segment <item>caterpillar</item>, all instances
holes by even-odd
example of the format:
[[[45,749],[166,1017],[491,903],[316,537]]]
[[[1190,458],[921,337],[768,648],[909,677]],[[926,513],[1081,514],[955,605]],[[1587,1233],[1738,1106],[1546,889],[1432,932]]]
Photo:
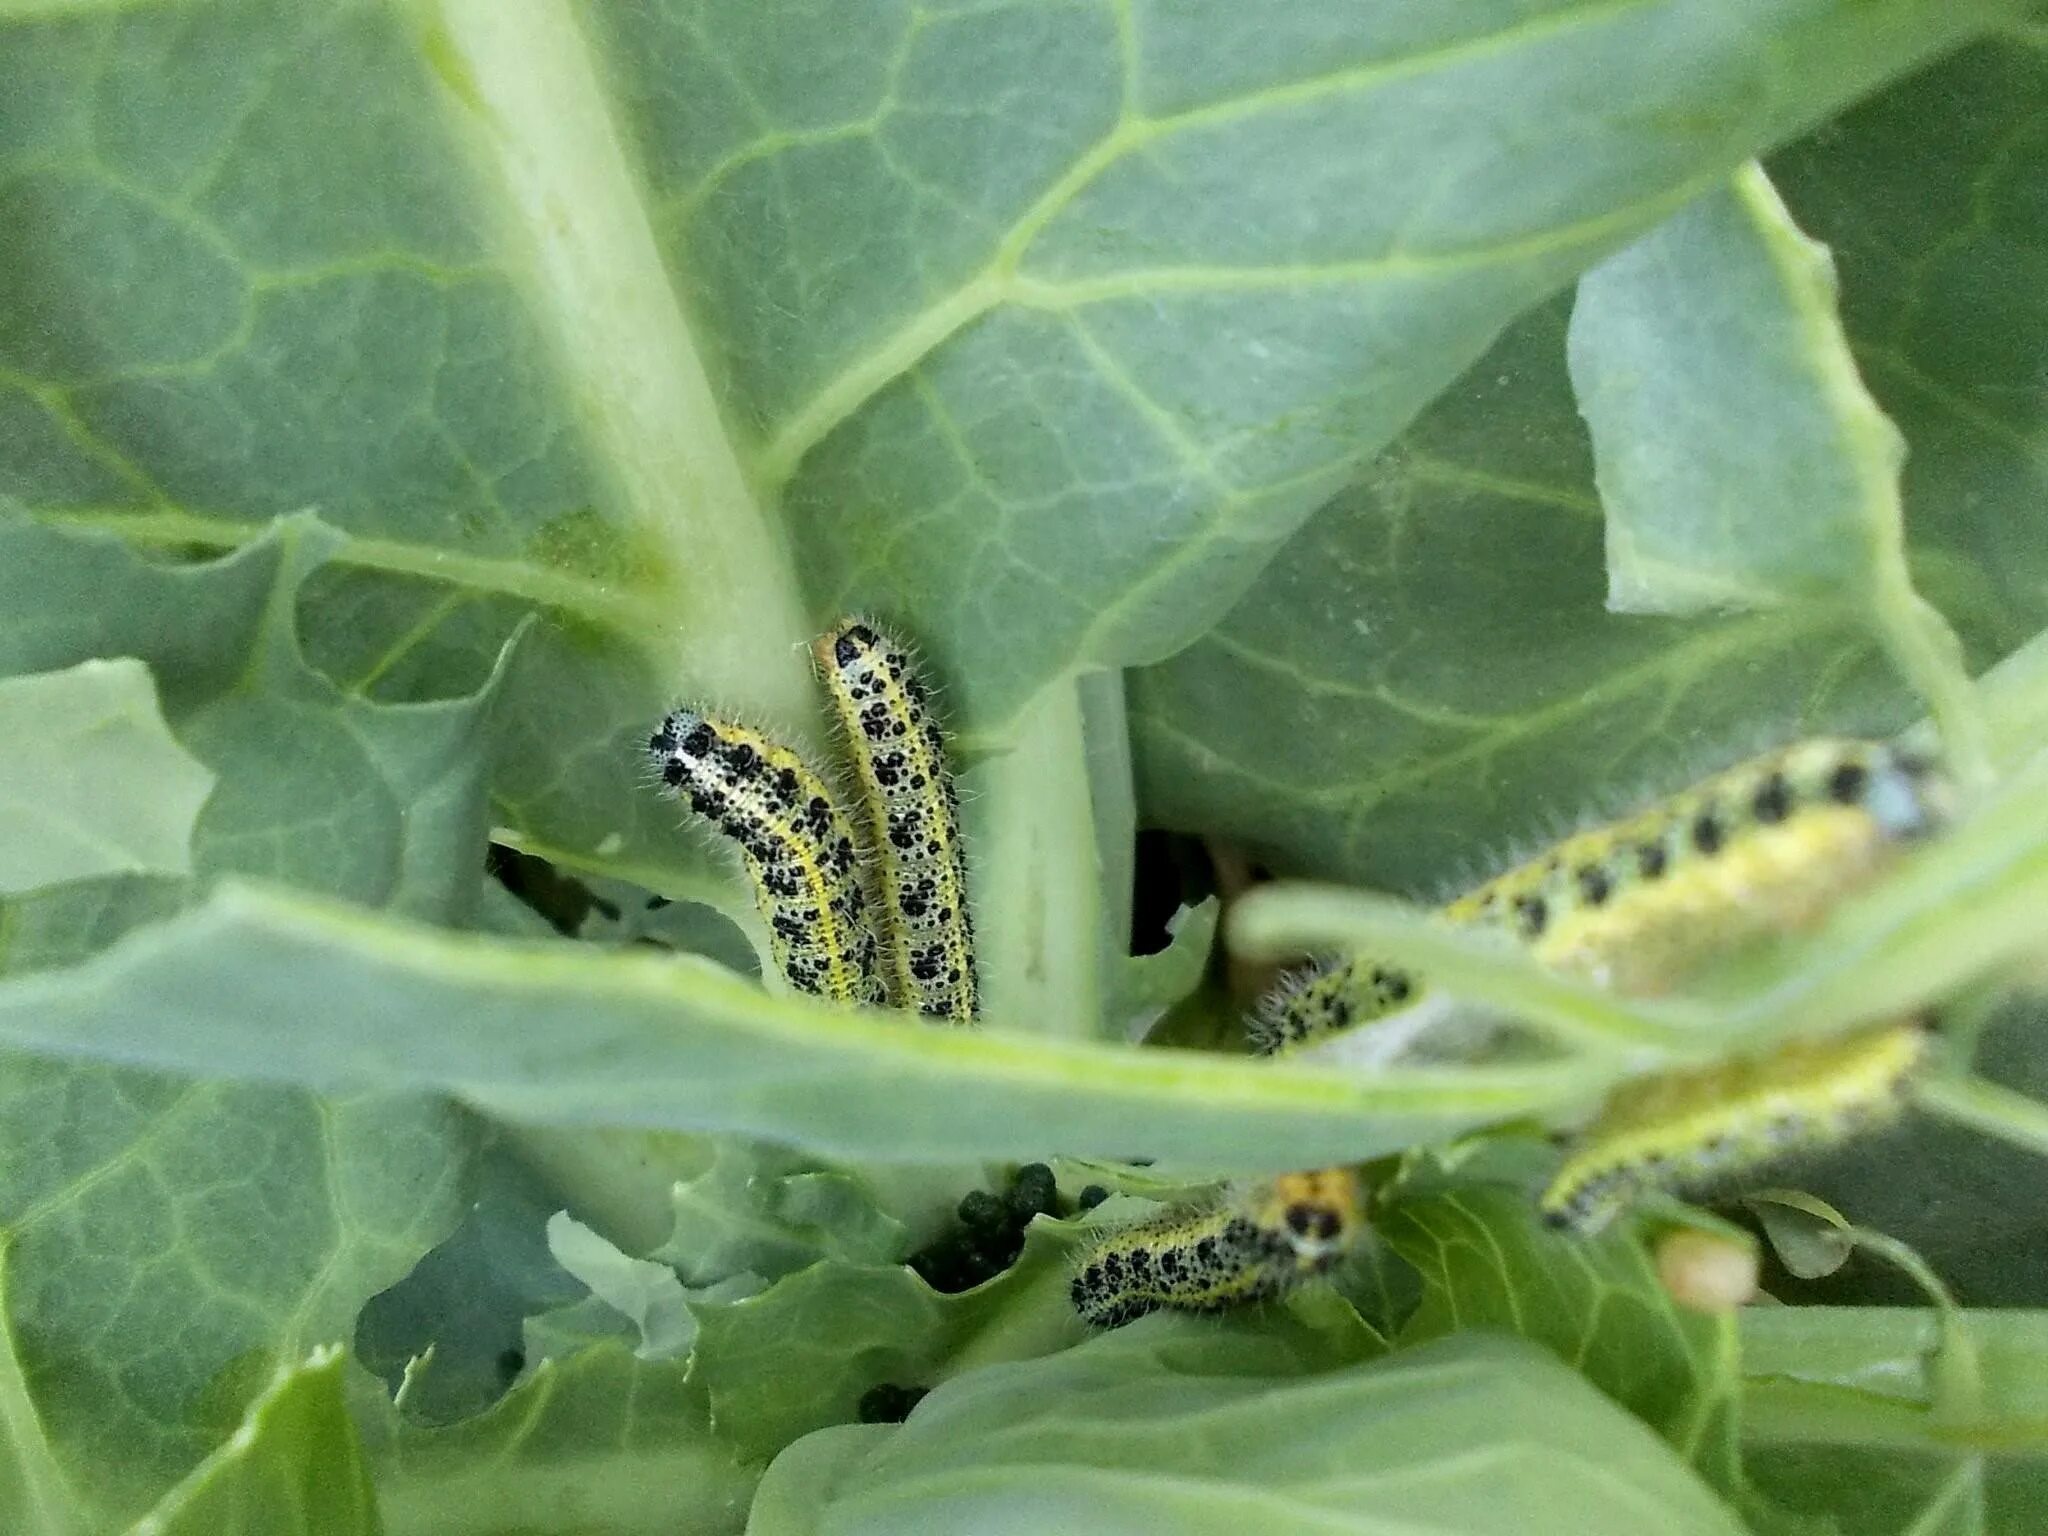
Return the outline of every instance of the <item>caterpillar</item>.
[[[882,953],[892,1003],[930,1017],[970,1023],[978,1014],[972,923],[957,798],[947,758],[945,738],[909,648],[864,618],[845,618],[812,644],[818,670],[844,734],[876,864]]]
[[[1345,1030],[1352,1025],[1385,1016],[1421,994],[1418,981],[1406,971],[1387,965],[1361,960],[1298,968],[1283,978],[1262,998],[1247,1022],[1247,1034],[1255,1054],[1268,1055]]]
[[[858,845],[846,819],[823,780],[796,752],[750,728],[685,708],[667,714],[648,744],[664,786],[738,847],[769,930],[774,961],[791,988],[848,1003],[881,1004],[886,1000],[875,933],[862,883]]]
[[[1755,1168],[1788,1154],[1830,1146],[1890,1117],[1901,1105],[1904,1089],[1928,1055],[1927,1021],[1916,1019],[1869,1026],[1826,1040],[1794,1040],[1766,1054],[1638,1079],[1616,1088],[1539,1198],[1538,1211],[1548,1224],[1589,1236],[1641,1194],[1656,1187],[1683,1190]]]
[[[1109,1232],[1085,1253],[1069,1285],[1070,1300],[1078,1314],[1090,1325],[1110,1329],[1161,1308],[1204,1314],[1275,1296],[1333,1268],[1356,1241],[1364,1225],[1362,1194],[1356,1174],[1348,1167],[1286,1174],[1232,1189],[1215,1208],[1175,1211]]]
[[[1439,909],[1448,922],[1506,931],[1545,964],[1634,995],[1660,992],[1705,960],[1775,931],[1808,923],[1878,870],[1899,847],[1936,829],[1950,813],[1949,786],[1928,759],[1893,744],[1817,737],[1750,759],[1621,820],[1575,833],[1536,858],[1488,880]],[[1421,993],[1421,979],[1367,959],[1353,957],[1287,982],[1255,1015],[1248,1030],[1254,1050],[1270,1055],[1386,1013]]]

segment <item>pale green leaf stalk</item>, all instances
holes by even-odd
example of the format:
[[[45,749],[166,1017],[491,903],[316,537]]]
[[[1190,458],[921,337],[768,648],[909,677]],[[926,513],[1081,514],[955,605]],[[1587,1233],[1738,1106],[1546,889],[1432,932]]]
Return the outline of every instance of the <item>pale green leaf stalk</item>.
[[[809,633],[781,531],[744,476],[695,339],[655,241],[644,191],[574,6],[562,0],[505,5],[492,0],[423,0],[424,45],[482,185],[492,194],[532,308],[546,323],[566,378],[588,416],[624,516],[661,546],[670,588],[652,598],[666,609],[659,632],[639,636],[664,659],[676,685],[705,698],[741,703],[788,728],[810,722],[801,645]]]
[[[1056,1155],[1159,1156],[1207,1169],[1278,1169],[1357,1160],[1521,1114],[1556,1114],[1583,1094],[1587,1074],[1568,1065],[1416,1069],[1350,1082],[1308,1069],[1186,1051],[1046,1039],[991,1019],[977,1030],[941,1029],[879,1012],[857,1014],[804,997],[776,997],[708,962],[494,941],[407,926],[305,897],[230,888],[193,915],[138,934],[73,972],[19,978],[0,988],[0,1038],[40,1051],[145,1060],[162,1067],[301,1081],[336,1092],[376,1084],[447,1092],[495,1117],[524,1123],[737,1132],[807,1146],[827,1156],[905,1163]],[[297,1028],[274,1027],[287,993]],[[145,996],[170,1012],[145,1017]]]

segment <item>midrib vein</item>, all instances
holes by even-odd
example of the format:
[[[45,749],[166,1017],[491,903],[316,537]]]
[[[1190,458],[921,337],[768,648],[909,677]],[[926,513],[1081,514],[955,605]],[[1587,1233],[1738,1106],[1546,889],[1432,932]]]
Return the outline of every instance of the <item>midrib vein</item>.
[[[475,158],[478,183],[495,204],[528,301],[551,337],[563,376],[585,412],[591,439],[627,519],[660,541],[673,582],[667,621],[642,640],[665,641],[677,675],[710,696],[741,699],[765,717],[803,719],[810,709],[800,644],[809,632],[781,528],[753,493],[728,434],[702,355],[656,245],[646,204],[575,8],[564,0],[425,0],[426,50],[448,88],[443,99]]]

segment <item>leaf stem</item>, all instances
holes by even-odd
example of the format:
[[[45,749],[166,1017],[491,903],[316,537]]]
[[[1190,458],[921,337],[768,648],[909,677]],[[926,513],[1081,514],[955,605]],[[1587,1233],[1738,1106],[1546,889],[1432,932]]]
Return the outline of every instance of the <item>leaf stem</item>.
[[[1411,967],[1454,997],[1502,1010],[1572,1046],[1611,1054],[1620,1048],[1677,1054],[1697,1031],[1647,1016],[1646,1010],[1584,982],[1546,970],[1521,953],[1449,927],[1422,910],[1390,898],[1324,886],[1288,883],[1262,887],[1248,894],[1231,909],[1227,930],[1232,950],[1251,959],[1271,960],[1327,951],[1370,955]]]
[[[814,729],[815,710],[801,648],[810,630],[780,523],[753,493],[652,230],[648,208],[574,6],[567,0],[419,0],[424,56],[444,86],[443,103],[477,164],[479,184],[496,207],[519,281],[553,345],[571,396],[582,406],[598,462],[611,473],[616,509],[657,543],[666,564],[668,632],[640,637],[663,651],[675,681],[701,696],[740,703],[777,724]]]
[[[1974,1076],[1932,1078],[1920,1085],[1915,1095],[1916,1105],[1932,1114],[2037,1154],[2048,1156],[2048,1105]]]
[[[1087,1039],[1100,1036],[1099,936],[1104,923],[1104,896],[1080,689],[1070,678],[1050,684],[1019,714],[1013,749],[989,758],[963,779],[979,937],[978,958],[986,1015],[1059,1037]]]

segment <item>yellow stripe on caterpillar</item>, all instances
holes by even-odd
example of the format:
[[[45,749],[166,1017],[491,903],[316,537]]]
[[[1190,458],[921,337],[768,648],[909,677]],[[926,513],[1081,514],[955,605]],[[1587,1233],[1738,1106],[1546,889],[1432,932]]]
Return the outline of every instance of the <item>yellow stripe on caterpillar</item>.
[[[813,654],[847,744],[878,870],[878,917],[891,1002],[930,1017],[972,1022],[979,1013],[972,923],[957,800],[943,732],[909,648],[869,621],[847,617],[813,644]]]
[[[1878,871],[1901,846],[1938,828],[1951,812],[1949,786],[1928,760],[1893,744],[1819,737],[1794,744],[1737,765],[1629,817],[1570,836],[1538,857],[1494,877],[1440,909],[1446,920],[1509,932],[1545,964],[1639,996],[1666,990],[1703,962],[1771,933],[1808,924]],[[1249,1026],[1253,1046],[1265,1052],[1291,1048],[1385,1014],[1422,994],[1421,979],[1361,957],[1332,964],[1284,987]]]
[[[769,927],[773,959],[791,988],[848,1003],[879,1004],[885,1001],[876,940],[860,875],[859,850],[851,829],[823,780],[792,750],[753,729],[687,709],[670,712],[648,743],[665,787],[739,849],[758,906]]]
[[[1355,1243],[1364,1226],[1363,1196],[1354,1170],[1344,1167],[1286,1174],[1231,1189],[1215,1208],[1171,1211],[1156,1218],[1109,1231],[1084,1254],[1070,1284],[1071,1302],[1084,1321],[1096,1327],[1115,1327],[1158,1309],[1206,1313],[1276,1296],[1334,1267]]]
[[[1788,1154],[1830,1146],[1890,1117],[1900,1107],[1905,1087],[1929,1054],[1925,1022],[1914,1020],[1870,1026],[1825,1040],[1795,1040],[1762,1055],[1638,1079],[1616,1088],[1539,1199],[1539,1211],[1548,1224],[1591,1235],[1648,1189],[1686,1190],[1755,1169]]]
[[[1732,767],[1635,815],[1570,836],[1540,857],[1487,882],[1443,909],[1449,920],[1503,928],[1524,941],[1539,961],[1634,995],[1664,991],[1703,960],[1785,928],[1807,925],[1880,869],[1902,844],[1930,833],[1950,812],[1949,788],[1926,758],[1887,743],[1820,737],[1797,743]]]

